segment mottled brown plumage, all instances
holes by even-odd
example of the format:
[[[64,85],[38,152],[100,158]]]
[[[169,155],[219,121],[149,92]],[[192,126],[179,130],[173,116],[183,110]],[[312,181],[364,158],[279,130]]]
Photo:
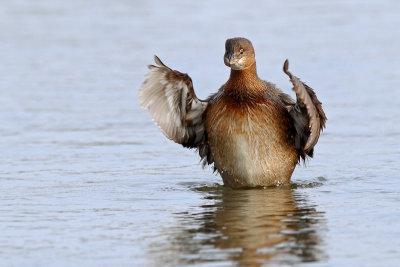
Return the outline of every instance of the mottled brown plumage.
[[[224,63],[231,68],[230,78],[217,92],[204,101],[196,97],[190,77],[186,74],[175,71],[166,66],[155,56],[155,60],[158,66],[149,66],[152,70],[141,88],[139,98],[142,106],[149,109],[153,118],[167,137],[188,148],[197,148],[204,164],[214,164],[214,169],[219,172],[225,184],[234,188],[263,186],[289,183],[296,164],[307,156],[313,157],[313,149],[325,124],[326,118],[321,105],[313,90],[288,71],[288,60],[284,65],[284,71],[290,78],[297,97],[296,102],[269,82],[261,80],[257,74],[254,49],[250,41],[244,38],[234,38],[226,40],[226,51],[224,57]]]

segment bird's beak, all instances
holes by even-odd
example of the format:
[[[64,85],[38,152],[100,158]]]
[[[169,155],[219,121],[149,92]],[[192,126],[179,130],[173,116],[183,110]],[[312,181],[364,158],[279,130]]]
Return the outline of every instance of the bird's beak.
[[[232,54],[229,59],[229,61],[230,65],[234,65],[238,63],[239,61],[239,59],[235,58]]]
[[[230,65],[231,56],[229,55],[228,55],[224,57],[224,62],[226,66],[230,67],[231,63]]]
[[[239,59],[235,58],[234,55],[230,54],[232,55],[226,55],[228,56],[224,57],[224,61],[225,65],[228,65],[226,66],[231,67],[237,65],[239,61]]]

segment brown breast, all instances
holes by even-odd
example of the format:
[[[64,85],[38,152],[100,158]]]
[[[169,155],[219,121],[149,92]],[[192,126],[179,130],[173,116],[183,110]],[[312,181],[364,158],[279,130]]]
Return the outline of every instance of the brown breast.
[[[290,177],[298,160],[298,156],[293,139],[293,129],[288,112],[283,104],[277,99],[265,97],[258,93],[237,94],[231,91],[223,92],[219,98],[211,102],[206,112],[206,128],[210,149],[215,161],[215,165],[225,182],[234,187],[265,185],[280,183],[286,183],[290,181]]]

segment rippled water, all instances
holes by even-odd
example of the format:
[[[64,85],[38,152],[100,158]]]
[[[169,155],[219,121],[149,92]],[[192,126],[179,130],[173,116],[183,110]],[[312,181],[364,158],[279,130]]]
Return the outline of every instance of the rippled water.
[[[252,2],[224,1],[175,2],[171,1],[46,1],[2,0],[0,11],[0,266],[76,265],[169,266],[183,265],[220,266],[300,265],[333,266],[400,266],[400,108],[400,54],[399,1],[256,1]],[[167,140],[153,123],[148,113],[140,109],[137,99],[138,90],[155,53],[169,65],[191,75],[198,97],[205,98],[227,80],[230,71],[222,63],[225,38],[243,35],[252,40],[256,50],[259,75],[289,92],[290,85],[281,69],[284,59],[290,58],[292,72],[314,87],[328,115],[327,128],[317,145],[315,158],[307,163],[307,167],[298,166],[293,176],[293,184],[284,187],[248,190],[232,190],[221,186],[221,179],[208,168],[201,170],[198,155]]]

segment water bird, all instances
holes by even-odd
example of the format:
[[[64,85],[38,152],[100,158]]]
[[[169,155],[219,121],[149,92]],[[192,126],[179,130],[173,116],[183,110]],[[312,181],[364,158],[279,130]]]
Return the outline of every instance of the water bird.
[[[154,57],[156,65],[149,65],[150,70],[139,92],[139,100],[142,107],[148,109],[153,119],[166,137],[187,148],[196,148],[204,165],[213,165],[214,171],[218,171],[225,185],[235,188],[257,187],[290,183],[291,176],[297,164],[309,157],[313,157],[314,148],[325,125],[327,118],[314,91],[288,70],[289,64],[288,59],[284,63],[283,70],[290,78],[297,100],[295,101],[287,94],[283,92],[272,83],[263,80],[257,75],[255,53],[252,43],[247,38],[231,38],[225,42],[224,64],[230,68],[229,80],[216,92],[203,101],[196,96],[191,78],[186,74],[169,68],[156,56]]]

